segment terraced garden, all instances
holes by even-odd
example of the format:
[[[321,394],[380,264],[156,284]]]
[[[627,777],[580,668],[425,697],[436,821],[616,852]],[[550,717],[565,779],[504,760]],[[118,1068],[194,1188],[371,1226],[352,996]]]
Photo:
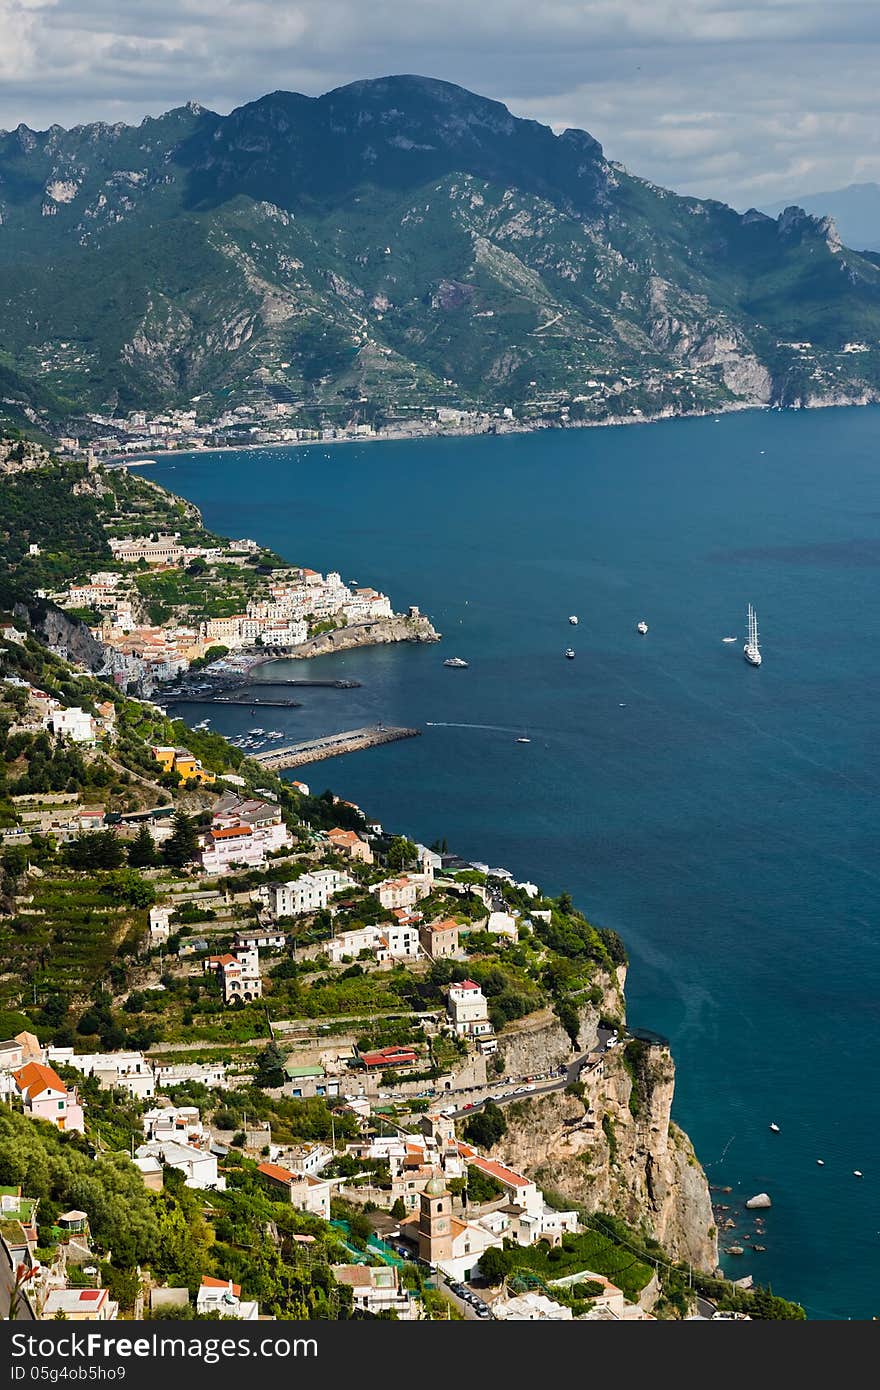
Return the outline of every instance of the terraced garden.
[[[107,890],[106,878],[100,875],[80,876],[57,874],[33,884],[31,901],[18,900],[16,913],[0,923],[0,956],[6,973],[0,983],[0,998],[5,1002],[20,994],[22,979],[36,981],[40,994],[54,989],[71,996],[87,996],[95,984],[103,980],[114,958],[134,947],[146,926],[146,913],[121,904]]]

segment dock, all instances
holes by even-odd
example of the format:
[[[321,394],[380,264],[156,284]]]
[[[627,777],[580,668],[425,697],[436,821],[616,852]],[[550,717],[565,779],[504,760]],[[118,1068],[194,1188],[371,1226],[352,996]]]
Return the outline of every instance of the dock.
[[[420,729],[379,725],[339,733],[251,755],[252,759],[268,770],[276,771],[295,768],[310,763],[383,744],[419,736]]]
[[[175,704],[224,705],[229,706],[283,708],[294,709],[302,707],[302,703],[291,699],[264,699],[257,697],[242,698],[225,695],[210,696],[170,696],[166,697],[168,704]]]
[[[259,686],[271,687],[276,686],[306,688],[329,688],[343,690],[361,688],[362,682],[355,680],[331,679],[299,679],[279,678],[257,682]],[[254,688],[253,683],[245,687],[249,689]]]

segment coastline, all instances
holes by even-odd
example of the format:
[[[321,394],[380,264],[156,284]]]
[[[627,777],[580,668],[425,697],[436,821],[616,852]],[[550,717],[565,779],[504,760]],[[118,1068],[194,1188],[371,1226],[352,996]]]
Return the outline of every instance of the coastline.
[[[340,445],[423,441],[432,439],[497,437],[590,429],[602,429],[717,417],[733,413],[777,411],[782,412],[828,409],[864,408],[880,404],[877,399],[827,399],[821,398],[789,405],[756,401],[729,402],[710,409],[679,411],[666,410],[648,414],[633,414],[600,419],[564,422],[544,420],[530,422],[498,421],[490,430],[451,426],[443,428],[386,429],[371,435],[342,435],[328,439],[276,440],[168,448],[158,446],[146,452],[107,454],[100,460],[105,467],[147,467],[177,456],[193,456],[213,454],[329,447]]]
[[[652,414],[612,416],[599,420],[587,420],[564,423],[556,421],[502,422],[491,429],[476,429],[453,426],[441,429],[387,429],[371,435],[347,435],[324,439],[266,441],[178,448],[157,448],[130,454],[118,453],[105,455],[101,461],[104,465],[147,467],[154,463],[178,456],[327,447],[341,445],[417,441],[433,439],[495,437],[588,429],[615,428],[689,419],[698,419],[752,410],[758,411],[820,408],[827,403],[821,402],[801,407],[771,405],[759,402],[737,402],[724,404],[712,409],[684,411],[663,411]],[[827,405],[853,405],[857,402],[828,402]]]

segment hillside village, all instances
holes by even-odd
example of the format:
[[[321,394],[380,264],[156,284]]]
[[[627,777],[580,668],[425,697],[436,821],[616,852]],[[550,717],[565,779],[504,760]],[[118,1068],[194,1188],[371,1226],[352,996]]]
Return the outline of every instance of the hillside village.
[[[66,659],[28,621],[55,621],[51,599],[35,610],[17,592],[0,619],[0,1163],[0,1311],[35,1318],[278,1317],[519,1320],[637,1320],[649,1317],[791,1317],[801,1310],[743,1280],[737,1286],[719,1276],[716,1216],[690,1142],[670,1121],[674,1071],[665,1039],[626,1028],[624,949],[614,931],[593,927],[565,894],[552,898],[505,867],[460,859],[444,843],[418,844],[338,795],[279,777],[218,735],[174,721],[151,699],[125,693],[112,673]],[[51,552],[55,573],[76,563]],[[29,563],[49,569],[48,547]]]
[[[0,532],[8,537],[7,560],[14,565],[5,601],[51,604],[77,625],[73,630],[56,621],[52,644],[133,694],[148,695],[192,669],[209,665],[223,679],[243,680],[252,666],[271,654],[306,655],[324,634],[340,633],[348,646],[391,640],[436,641],[434,628],[415,606],[395,615],[389,597],[372,587],[345,583],[338,571],[323,575],[308,567],[289,565],[248,537],[233,542],[206,531],[196,507],[121,469],[104,468],[92,454],[56,462],[41,446],[23,440],[0,449]]]

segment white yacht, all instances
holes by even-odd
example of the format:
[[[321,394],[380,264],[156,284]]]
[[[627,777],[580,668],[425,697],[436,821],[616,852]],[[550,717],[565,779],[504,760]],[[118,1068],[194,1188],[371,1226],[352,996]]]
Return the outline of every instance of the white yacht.
[[[761,665],[762,661],[758,638],[757,617],[753,606],[748,604],[748,637],[743,649],[745,661],[756,667]]]
[[[469,663],[460,657],[452,657],[444,660],[443,666],[460,669],[464,669],[468,667]]]
[[[574,659],[575,655],[575,651],[570,647],[566,649],[564,654],[567,659]]]
[[[579,619],[577,615],[569,615],[568,622],[572,625],[578,625]]]
[[[647,623],[643,620],[637,623],[637,630],[641,635],[645,635],[648,631],[648,627]]]

